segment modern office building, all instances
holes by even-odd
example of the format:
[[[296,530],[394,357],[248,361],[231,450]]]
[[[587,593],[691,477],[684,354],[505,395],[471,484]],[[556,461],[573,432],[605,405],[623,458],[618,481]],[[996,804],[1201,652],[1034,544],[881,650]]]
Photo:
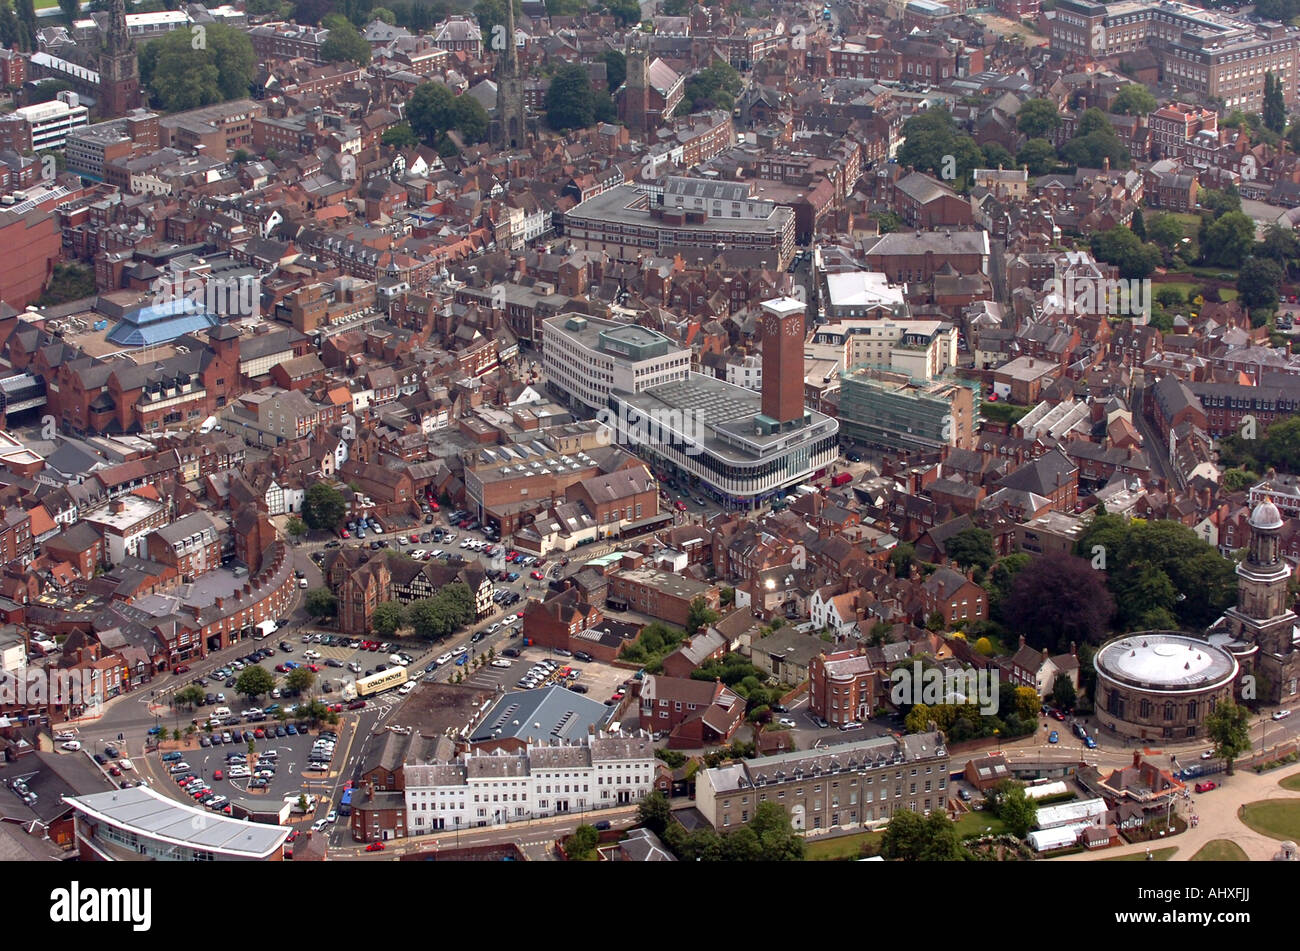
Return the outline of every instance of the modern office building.
[[[774,801],[785,809],[796,832],[856,828],[882,822],[903,809],[925,814],[946,809],[950,758],[941,732],[902,736],[883,736],[875,739],[746,760],[713,769],[701,770],[697,778],[696,807],[719,832],[736,828],[751,821],[760,802]]]
[[[76,93],[64,91],[55,100],[17,108],[10,114],[0,118],[0,147],[12,149],[19,152],[40,152],[63,148],[71,132],[89,124],[89,109],[80,104]]]
[[[593,410],[608,408],[610,393],[615,390],[636,393],[653,386],[686,379],[690,371],[691,351],[677,345],[662,333],[638,325],[573,314],[553,317],[543,321],[543,362],[546,378],[551,388]]]
[[[763,303],[762,389],[759,393],[703,374],[690,373],[684,378],[634,391],[611,390],[608,418],[617,429],[617,439],[680,483],[702,491],[730,507],[746,510],[778,496],[825,470],[838,455],[838,421],[804,406],[804,304],[785,297]]]
[[[972,386],[953,380],[942,379],[929,382],[891,371],[857,367],[841,373],[839,420],[846,437],[868,445],[894,449],[934,449],[945,445],[967,449],[973,447],[978,398]]]
[[[131,788],[62,798],[73,810],[75,842],[81,861],[139,861],[143,860],[204,862],[246,860],[278,861],[283,857],[282,848],[291,831],[289,827],[233,819],[175,801],[145,785]]]
[[[751,198],[744,184],[697,179],[669,178],[662,191],[652,195],[633,185],[618,185],[582,202],[564,215],[564,236],[575,246],[585,250],[604,251],[621,260],[635,260],[639,257],[670,256],[678,251],[689,257],[693,250],[710,256],[730,250],[758,253],[768,268],[783,269],[791,262],[795,247],[795,211],[774,202]]]

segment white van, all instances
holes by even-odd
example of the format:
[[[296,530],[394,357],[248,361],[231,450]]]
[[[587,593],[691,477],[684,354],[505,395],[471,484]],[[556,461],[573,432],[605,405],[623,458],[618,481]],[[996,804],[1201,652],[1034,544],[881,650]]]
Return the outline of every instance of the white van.
[[[388,659],[390,664],[397,666],[406,666],[405,660],[397,654],[391,654]]]
[[[228,717],[232,715],[230,708],[224,706],[216,707],[211,715],[212,717],[219,718]]]

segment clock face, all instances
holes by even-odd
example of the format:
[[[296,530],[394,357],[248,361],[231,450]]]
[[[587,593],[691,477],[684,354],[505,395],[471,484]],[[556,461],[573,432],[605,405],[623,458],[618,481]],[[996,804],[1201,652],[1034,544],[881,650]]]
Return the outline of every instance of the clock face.
[[[785,330],[787,336],[795,337],[799,335],[801,331],[801,320],[796,318],[787,322]]]
[[[779,334],[779,323],[777,319],[773,317],[768,319],[765,324],[765,334],[774,337]]]

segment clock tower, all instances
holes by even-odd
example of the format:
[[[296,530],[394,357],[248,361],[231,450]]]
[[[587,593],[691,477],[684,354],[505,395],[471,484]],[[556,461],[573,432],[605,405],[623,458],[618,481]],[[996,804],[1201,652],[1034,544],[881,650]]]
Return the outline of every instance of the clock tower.
[[[104,117],[117,118],[143,106],[143,95],[140,87],[137,52],[127,24],[125,0],[114,0],[110,8],[105,42],[98,58],[100,78],[99,110]]]
[[[805,419],[804,396],[804,303],[792,298],[784,297],[762,302],[762,351],[761,422],[775,431],[801,425]]]

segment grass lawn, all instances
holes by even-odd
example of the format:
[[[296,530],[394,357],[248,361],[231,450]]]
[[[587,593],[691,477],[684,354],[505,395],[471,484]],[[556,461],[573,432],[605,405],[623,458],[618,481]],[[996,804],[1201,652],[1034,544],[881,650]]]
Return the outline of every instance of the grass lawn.
[[[1199,231],[1200,223],[1201,219],[1199,215],[1191,213],[1170,213],[1173,218],[1177,219],[1183,229],[1184,236],[1195,239]]]
[[[860,858],[862,846],[869,843],[879,846],[883,838],[883,832],[865,832],[856,834],[821,839],[805,844],[805,861],[820,861]]]
[[[986,829],[991,829],[987,834],[996,835],[1008,833],[1004,823],[990,813],[983,811],[965,813],[955,824],[960,837],[964,839],[984,835]]]
[[[1157,849],[1152,851],[1153,861],[1168,861],[1178,850],[1178,846]],[[1103,859],[1102,861],[1147,861],[1146,852],[1136,852],[1134,853]]]
[[[1234,842],[1228,839],[1217,839],[1208,843],[1192,856],[1191,861],[1249,861],[1245,852]]]
[[[1279,781],[1279,785],[1283,788],[1293,791],[1300,791],[1300,773],[1296,773]]]
[[[1250,803],[1240,808],[1239,815],[1243,822],[1256,831],[1273,838],[1284,840],[1293,840],[1300,839],[1300,801],[1290,800],[1273,800]]]

